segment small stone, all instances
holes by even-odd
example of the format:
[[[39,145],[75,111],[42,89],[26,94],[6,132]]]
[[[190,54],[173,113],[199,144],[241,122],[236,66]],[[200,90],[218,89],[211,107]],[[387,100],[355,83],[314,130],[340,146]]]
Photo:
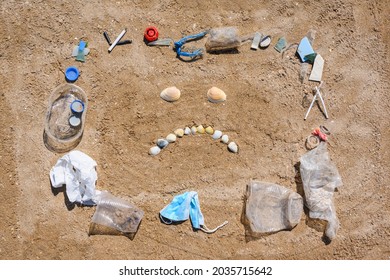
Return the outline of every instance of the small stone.
[[[210,126],[208,126],[205,130],[207,134],[212,135],[214,133],[214,129]]]
[[[170,143],[172,143],[176,141],[176,135],[171,133],[172,134],[169,134],[166,138],[166,140]]]
[[[216,140],[220,138],[221,138],[222,134],[223,133],[219,130],[215,130],[213,135],[212,136],[213,139]]]
[[[154,146],[150,148],[149,153],[149,154],[154,156],[160,153],[161,149],[157,146]]]
[[[228,149],[230,152],[237,153],[238,151],[238,147],[236,143],[234,142],[230,142],[228,145]]]
[[[226,144],[228,143],[229,139],[228,135],[223,135],[221,139],[222,142]]]
[[[157,146],[161,149],[163,149],[168,146],[169,142],[165,139],[158,139],[156,145],[157,143]]]
[[[191,132],[194,136],[197,132],[197,128],[194,126],[192,126],[191,128]]]
[[[174,133],[176,136],[181,138],[181,136],[182,138],[184,134],[184,130],[180,128],[178,130],[177,128],[174,132]]]
[[[204,134],[205,132],[205,130],[203,126],[201,125],[200,124],[197,128],[197,132],[201,134]]]

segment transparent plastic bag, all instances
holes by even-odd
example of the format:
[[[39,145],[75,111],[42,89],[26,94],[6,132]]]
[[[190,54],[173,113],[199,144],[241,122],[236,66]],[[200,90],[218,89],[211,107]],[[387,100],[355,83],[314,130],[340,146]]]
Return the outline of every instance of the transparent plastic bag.
[[[209,31],[209,36],[206,42],[205,46],[207,52],[211,52],[234,49],[239,47],[242,43],[241,37],[239,35],[237,27],[222,27],[220,28],[214,28]]]
[[[95,196],[94,200],[97,205],[96,210],[92,218],[89,233],[91,235],[124,235],[132,239],[134,238],[144,214],[142,210],[122,199],[114,196],[108,192],[104,191]]]
[[[305,194],[305,203],[309,210],[309,214],[310,218],[317,219],[326,220],[327,222],[325,234],[331,241],[335,236],[339,227],[339,222],[337,217],[333,199],[333,195],[336,188],[342,186],[342,180],[335,165],[331,161],[328,154],[326,142],[321,142],[318,147],[308,152],[300,158],[300,172]]]
[[[249,233],[254,236],[272,233],[284,230],[290,230],[298,224],[301,218],[303,210],[303,198],[297,193],[277,184],[251,180],[246,190],[245,218],[243,223],[249,226],[250,231]]]
[[[87,98],[85,92],[79,87],[75,85],[67,83],[68,84],[63,84],[54,89],[50,97],[48,108],[46,115],[44,134],[44,143],[49,150],[57,152],[67,152],[76,147],[81,140],[84,128],[87,107]],[[70,119],[74,114],[69,106],[76,100],[83,102],[83,112],[78,116],[80,119],[80,125],[76,126],[72,126],[70,123]]]

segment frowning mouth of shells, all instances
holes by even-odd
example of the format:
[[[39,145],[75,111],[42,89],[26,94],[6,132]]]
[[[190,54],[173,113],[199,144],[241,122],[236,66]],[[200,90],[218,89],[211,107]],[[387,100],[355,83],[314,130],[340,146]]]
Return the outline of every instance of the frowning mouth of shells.
[[[220,140],[220,142],[227,145],[227,150],[233,153],[238,153],[239,147],[235,142],[231,141],[229,143],[229,136],[221,131],[217,130],[210,126],[196,125],[192,125],[194,126],[188,127],[175,129],[173,133],[169,133],[165,139],[160,138],[156,141],[156,145],[149,149],[149,155],[155,156],[172,143],[176,142],[178,138],[181,138],[185,136],[194,135],[206,135],[210,136],[214,140]]]

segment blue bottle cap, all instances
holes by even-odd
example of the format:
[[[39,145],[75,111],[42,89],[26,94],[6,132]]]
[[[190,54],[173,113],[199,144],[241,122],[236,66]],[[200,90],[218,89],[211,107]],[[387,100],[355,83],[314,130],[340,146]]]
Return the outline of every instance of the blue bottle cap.
[[[76,114],[81,114],[84,110],[84,103],[80,100],[75,100],[71,103],[70,107],[72,112]]]
[[[65,72],[65,76],[67,81],[69,82],[73,82],[77,80],[79,76],[79,72],[77,68],[73,66],[69,67],[68,67]]]

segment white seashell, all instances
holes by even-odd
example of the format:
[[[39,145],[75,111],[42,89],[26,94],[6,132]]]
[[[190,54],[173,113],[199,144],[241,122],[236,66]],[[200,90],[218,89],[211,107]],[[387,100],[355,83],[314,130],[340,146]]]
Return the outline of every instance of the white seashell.
[[[150,148],[149,153],[149,154],[154,156],[155,155],[159,154],[161,150],[158,146],[154,146]]]
[[[214,133],[214,129],[210,126],[208,126],[207,128],[206,126],[205,132],[210,135],[212,135]]]
[[[184,130],[180,128],[181,129],[176,129],[174,132],[174,133],[176,136],[181,138],[181,136],[182,138],[184,134]]]
[[[204,134],[205,132],[205,130],[203,126],[201,125],[200,124],[197,128],[197,132],[201,134]]]
[[[222,134],[223,133],[219,130],[215,130],[213,135],[212,136],[213,139],[216,140],[220,138],[221,138]]]
[[[187,135],[191,134],[191,129],[189,127],[185,127],[184,132],[185,135]]]
[[[228,143],[229,139],[228,135],[223,135],[221,139],[222,142],[226,144]]]
[[[165,139],[158,139],[156,143],[156,144],[160,149],[164,149],[167,145],[168,147],[169,142]]]
[[[179,89],[174,86],[173,87],[169,87],[165,89],[160,93],[160,97],[166,101],[171,102],[177,101],[180,97],[181,93]]]
[[[260,46],[261,48],[265,48],[269,46],[271,42],[271,36],[267,35],[269,36],[266,36],[261,39]]]
[[[177,141],[176,140],[176,135],[171,133],[172,134],[169,134],[166,138],[166,140],[170,143]]]
[[[191,132],[194,136],[197,132],[197,128],[194,126],[192,126],[191,128]]]
[[[234,142],[230,142],[228,145],[228,149],[230,152],[237,153],[238,151],[238,147],[236,143]]]
[[[211,102],[216,103],[222,102],[226,100],[226,96],[225,92],[220,89],[216,87],[213,87],[209,89],[207,93],[208,100]]]

